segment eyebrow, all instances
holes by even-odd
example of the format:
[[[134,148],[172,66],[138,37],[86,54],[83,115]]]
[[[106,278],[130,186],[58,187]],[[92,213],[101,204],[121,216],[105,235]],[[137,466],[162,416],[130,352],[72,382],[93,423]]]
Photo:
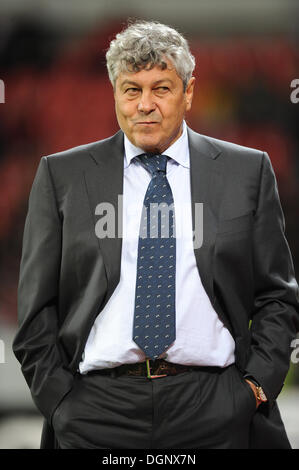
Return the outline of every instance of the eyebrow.
[[[133,85],[137,87],[140,87],[140,84],[136,83],[138,82],[131,81],[127,79],[123,82],[121,83],[121,87],[124,87],[126,85]],[[161,79],[154,82],[153,85],[154,86],[156,86],[162,83],[169,82],[171,84],[173,84],[172,80],[167,78],[163,79]]]

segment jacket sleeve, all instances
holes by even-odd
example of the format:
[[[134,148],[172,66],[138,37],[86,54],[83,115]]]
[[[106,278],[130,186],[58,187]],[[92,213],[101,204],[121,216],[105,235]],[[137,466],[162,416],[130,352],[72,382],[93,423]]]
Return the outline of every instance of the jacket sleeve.
[[[23,237],[23,244],[18,291],[18,315],[19,327],[13,342],[13,350],[16,357],[21,364],[22,372],[30,389],[34,402],[43,415],[50,421],[53,413],[57,405],[72,386],[73,380],[73,374],[63,365],[57,342],[58,322],[57,306],[62,238],[62,227],[56,204],[51,178],[49,171],[47,157],[42,157],[31,189]]]
[[[258,202],[255,217],[253,232],[254,299],[251,327],[251,344],[249,358],[246,368],[246,372],[257,380],[263,388],[270,403],[277,397],[280,392],[290,365],[291,342],[299,328],[299,303],[298,286],[294,274],[293,264],[289,248],[285,236],[285,222],[280,203],[275,175],[268,154],[263,152]]]

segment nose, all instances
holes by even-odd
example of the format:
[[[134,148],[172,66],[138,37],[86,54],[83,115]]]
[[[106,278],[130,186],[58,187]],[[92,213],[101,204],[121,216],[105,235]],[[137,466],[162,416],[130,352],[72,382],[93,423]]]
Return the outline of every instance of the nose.
[[[141,95],[140,100],[138,104],[138,111],[145,114],[149,114],[150,113],[156,109],[156,105],[154,101],[153,100],[152,94],[149,92],[143,92]]]

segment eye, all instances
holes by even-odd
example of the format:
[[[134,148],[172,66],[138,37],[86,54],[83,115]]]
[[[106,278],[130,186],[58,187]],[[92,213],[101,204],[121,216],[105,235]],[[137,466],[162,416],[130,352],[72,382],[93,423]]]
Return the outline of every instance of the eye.
[[[164,86],[161,86],[154,89],[158,92],[158,93],[163,94],[167,92],[168,90],[169,92],[169,88]]]
[[[134,87],[130,87],[132,88],[128,88],[125,90],[125,94],[126,93],[130,95],[133,95],[138,93],[139,91],[139,89]]]

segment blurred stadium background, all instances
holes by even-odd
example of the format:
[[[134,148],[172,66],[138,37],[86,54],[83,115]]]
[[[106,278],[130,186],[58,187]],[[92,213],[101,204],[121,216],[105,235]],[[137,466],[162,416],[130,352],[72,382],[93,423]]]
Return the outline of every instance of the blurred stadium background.
[[[299,196],[299,145],[298,120],[299,104],[292,103],[290,97],[292,80],[299,77],[299,0],[183,0],[153,0],[149,2],[137,0],[71,0],[0,0],[0,79],[5,83],[5,103],[0,104],[0,274],[0,448],[39,448],[41,417],[33,405],[28,389],[11,350],[11,344],[17,325],[16,298],[22,237],[30,187],[41,156],[109,136],[118,129],[114,113],[113,96],[105,68],[105,52],[111,39],[124,25],[128,17],[157,20],[176,27],[188,38],[197,62],[195,74],[197,82],[193,106],[188,118],[189,125],[200,133],[267,151],[275,170],[286,221],[286,233],[293,256],[298,280],[299,258],[298,202]],[[299,448],[299,365],[292,364],[279,403],[293,448]]]

